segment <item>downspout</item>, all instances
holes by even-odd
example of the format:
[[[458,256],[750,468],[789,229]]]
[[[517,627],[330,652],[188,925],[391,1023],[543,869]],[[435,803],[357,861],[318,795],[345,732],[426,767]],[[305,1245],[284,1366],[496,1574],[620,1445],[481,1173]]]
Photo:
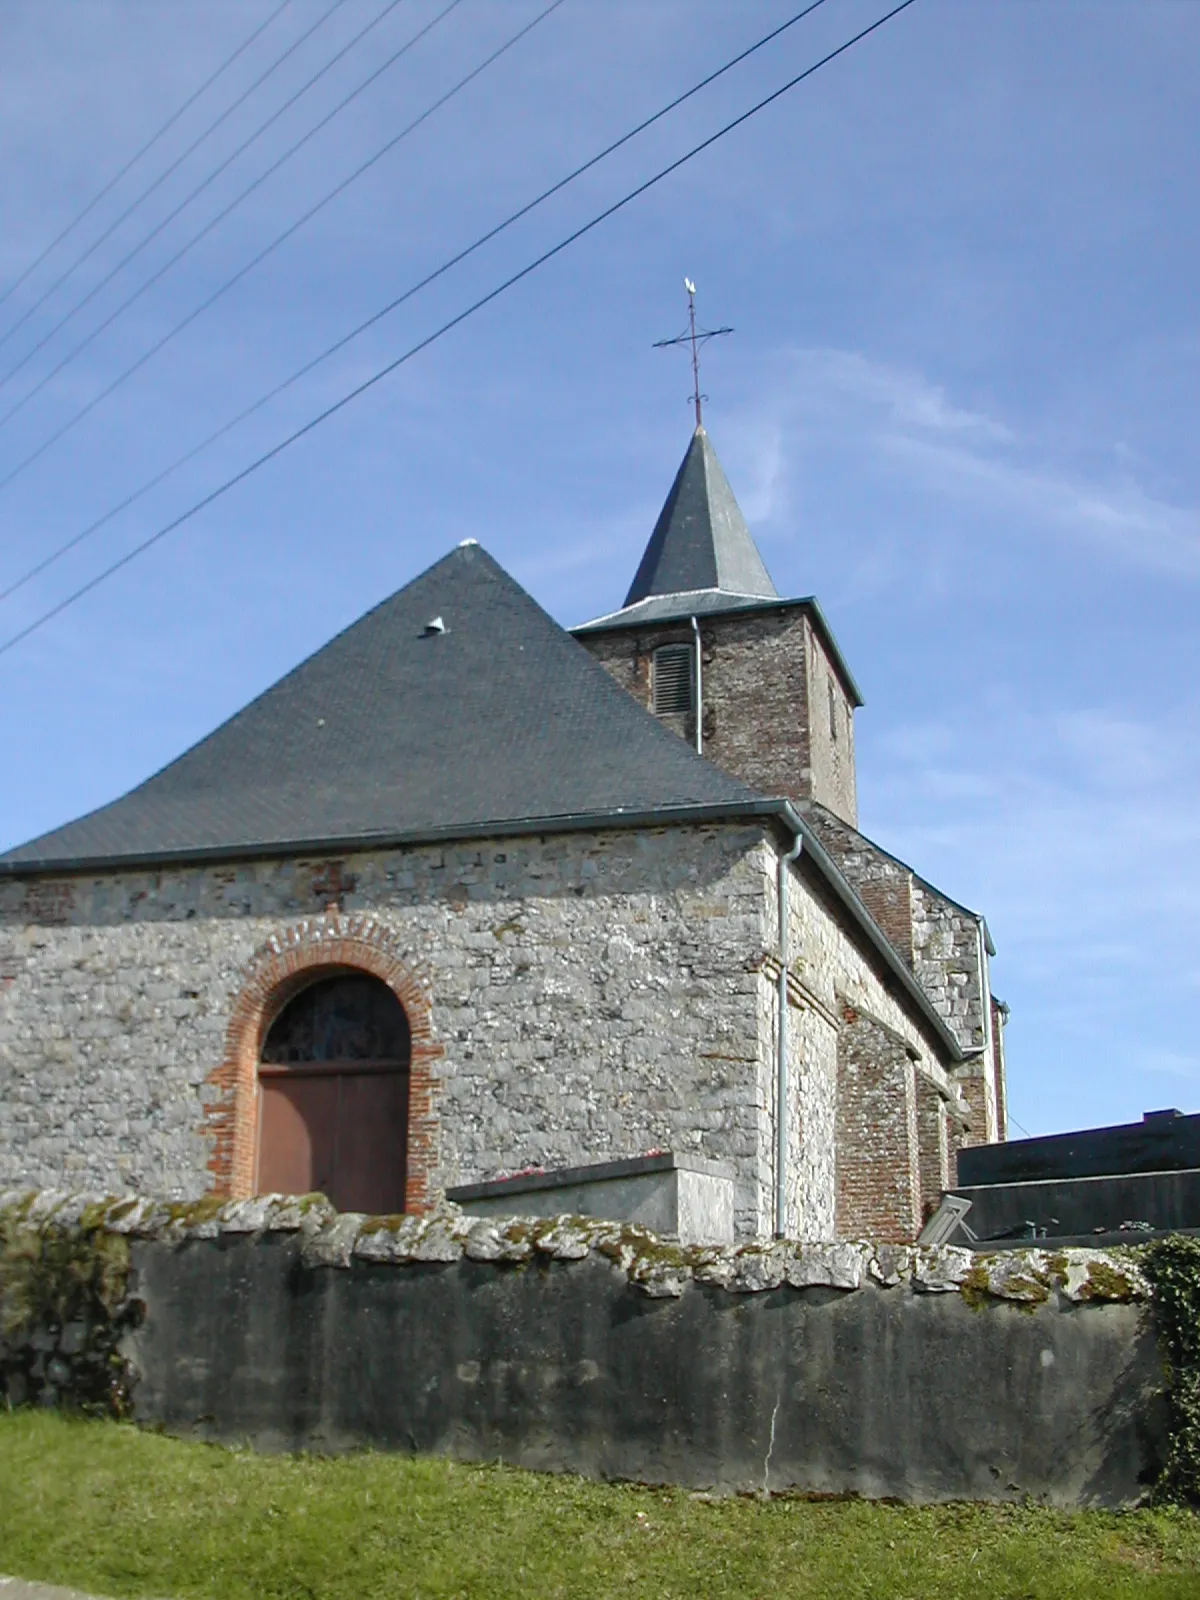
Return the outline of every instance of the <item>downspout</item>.
[[[701,637],[697,619],[693,614],[690,620],[694,643],[694,689],[695,723],[694,742],[697,754],[703,754],[703,734],[702,730],[703,698]]]
[[[778,858],[779,961],[777,1057],[775,1109],[776,1139],[774,1230],[776,1238],[785,1238],[787,1215],[788,1129],[789,1074],[788,1055],[788,980],[790,956],[789,924],[790,920],[790,866],[800,858],[804,838],[798,833],[790,849]]]

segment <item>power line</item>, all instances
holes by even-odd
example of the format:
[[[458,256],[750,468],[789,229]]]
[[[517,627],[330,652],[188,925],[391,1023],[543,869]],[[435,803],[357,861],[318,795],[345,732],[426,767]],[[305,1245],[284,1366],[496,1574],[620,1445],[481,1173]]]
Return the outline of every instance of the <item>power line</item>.
[[[72,416],[0,478],[0,492],[165,347],[170,342],[353,183],[562,4],[564,0],[552,0],[550,4],[437,99],[239,269]],[[368,86],[370,82],[415,44],[462,1],[453,0],[348,97],[218,215],[89,336],[89,342],[160,277],[207,232],[211,230],[327,122]],[[19,406],[0,417],[0,427],[15,414]],[[11,591],[0,591],[0,602]],[[65,361],[43,381],[49,381]],[[824,0],[814,0],[813,9]]]
[[[53,366],[14,404],[0,416],[0,428],[19,413],[45,387],[203,239],[375,81],[458,6],[463,0],[449,0],[448,4],[302,136],[209,221]],[[0,380],[0,388],[71,318],[159,233],[275,120],[366,33],[403,1],[390,0],[386,8],[300,90],[194,190],[81,300],[22,361]],[[21,471],[27,462],[22,462],[4,483]],[[53,437],[57,438],[75,424],[74,420]]]
[[[293,1],[282,0],[268,16],[217,68],[119,169],[72,220],[0,295],[0,304],[4,303],[75,229],[190,108],[234,63]]]
[[[326,22],[346,0],[334,0],[306,31],[297,39],[174,160],[126,208],[109,226],[39,297],[0,337],[1,348],[12,336],[45,302],[120,226],[202,143],[225,121],[315,32]]]
[[[245,408],[0,591],[1,603],[210,446],[415,295],[655,123],[816,10],[826,0],[813,0],[804,8],[689,88],[474,240]],[[185,319],[69,422],[0,481],[0,490],[93,406],[100,401],[251,268],[390,149],[409,130],[402,130],[232,279]],[[435,110],[561,3],[555,2],[432,105],[411,127]]]
[[[64,327],[107,286],[118,273],[157,237],[203,192],[351,50],[364,37],[382,22],[404,0],[387,0],[384,8],[328,60],[251,134],[227,156],[129,251],[0,379],[0,390]],[[230,206],[194,238],[64,357],[0,418],[1,427],[16,414],[125,310],[148,287],[160,278],[233,207]],[[268,173],[284,163],[286,155]],[[451,0],[450,10],[460,1]],[[306,142],[303,137],[294,148]],[[342,105],[356,97],[352,94]],[[247,193],[258,185],[253,183]]]
[[[3,655],[227,493],[395,371],[679,169],[904,11],[915,0],[900,0],[897,5],[823,57],[607,207],[406,350],[246,465],[25,627],[0,644]]]

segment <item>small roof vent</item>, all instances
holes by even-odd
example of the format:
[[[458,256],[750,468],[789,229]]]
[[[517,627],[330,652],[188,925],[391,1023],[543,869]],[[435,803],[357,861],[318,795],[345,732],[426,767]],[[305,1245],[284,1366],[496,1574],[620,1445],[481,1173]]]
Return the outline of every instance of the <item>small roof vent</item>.
[[[425,626],[423,630],[423,636],[428,637],[443,634],[447,631],[444,621],[440,614],[432,618]]]

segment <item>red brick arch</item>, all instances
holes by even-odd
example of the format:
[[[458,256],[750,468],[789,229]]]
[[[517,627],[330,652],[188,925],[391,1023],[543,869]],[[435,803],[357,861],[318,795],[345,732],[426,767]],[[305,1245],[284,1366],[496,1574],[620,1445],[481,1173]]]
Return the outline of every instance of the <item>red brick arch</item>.
[[[227,1027],[223,1059],[206,1079],[208,1092],[204,1130],[211,1142],[209,1164],[211,1193],[232,1198],[249,1197],[254,1191],[258,1122],[258,1065],[265,1032],[286,1003],[324,969],[352,969],[372,975],[388,985],[406,1011],[411,1035],[411,1065],[405,1210],[421,1213],[432,1203],[431,1182],[436,1155],[433,1063],[443,1052],[432,1036],[430,981],[416,969],[398,935],[368,915],[325,914],[295,923],[269,939],[249,963]]]

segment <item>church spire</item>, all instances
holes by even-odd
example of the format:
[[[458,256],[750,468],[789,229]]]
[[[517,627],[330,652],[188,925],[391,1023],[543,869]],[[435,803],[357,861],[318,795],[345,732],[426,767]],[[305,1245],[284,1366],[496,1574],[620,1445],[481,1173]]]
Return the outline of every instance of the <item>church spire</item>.
[[[733,596],[773,599],[778,596],[703,425],[697,425],[624,603],[626,608],[650,597],[715,589]]]

